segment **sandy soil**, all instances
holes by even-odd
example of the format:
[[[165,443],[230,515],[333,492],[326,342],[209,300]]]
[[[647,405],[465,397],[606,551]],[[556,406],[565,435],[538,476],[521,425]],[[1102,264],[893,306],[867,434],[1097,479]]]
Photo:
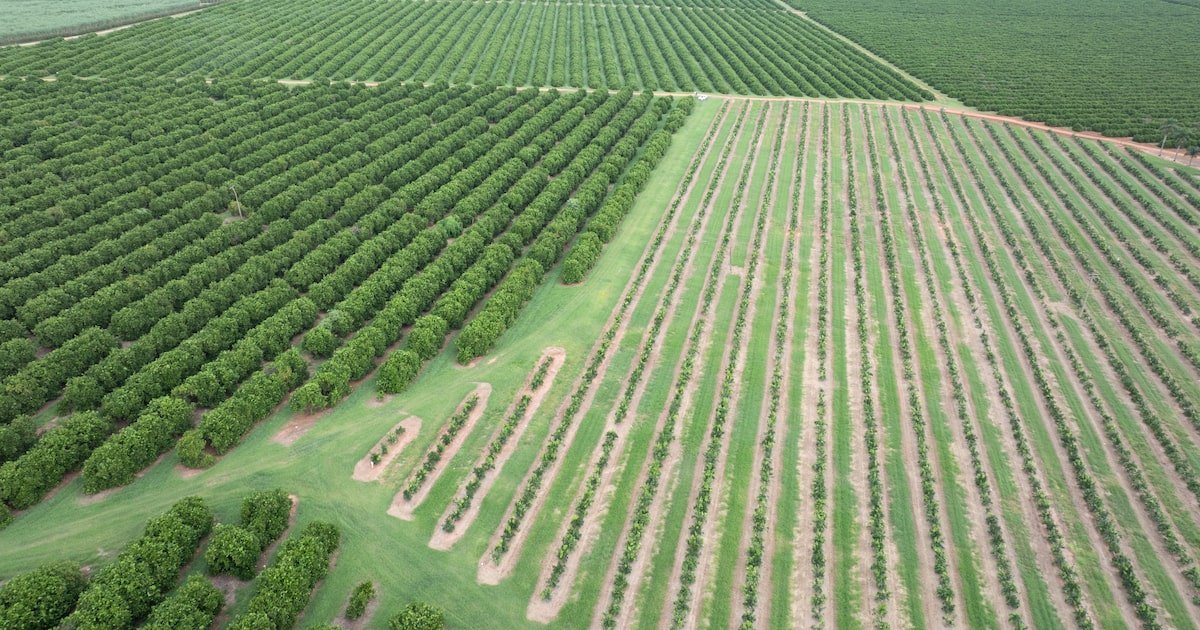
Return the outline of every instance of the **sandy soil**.
[[[181,464],[177,464],[174,468],[175,472],[183,479],[189,479],[195,477],[208,470],[208,468],[203,468],[195,469],[184,466]]]
[[[650,507],[650,521],[646,531],[651,535],[651,543],[642,542],[629,574],[626,593],[637,593],[652,552],[657,548],[658,533],[663,527],[663,505],[669,493],[660,488]],[[631,532],[626,521],[612,557],[609,561],[592,621],[592,625],[598,625],[603,617],[613,593],[613,586],[620,560]],[[677,420],[669,452],[664,459],[660,484],[669,486],[675,482],[675,472],[680,465],[681,451],[678,436],[682,429],[683,422]],[[698,380],[703,377],[703,364],[699,364],[692,376],[692,382],[680,384],[680,369],[675,369],[672,380],[676,388],[683,387],[679,416],[680,420],[687,419],[698,385]],[[702,302],[697,302],[691,321],[703,326],[699,342],[700,352],[711,343],[713,324],[711,318],[704,317]],[[722,187],[734,181],[729,177],[734,161],[728,161],[721,172],[715,175],[716,185]],[[752,131],[749,127],[755,123],[746,120],[736,136],[729,139],[725,145],[728,152],[737,145],[743,135]],[[630,616],[635,613],[632,603],[623,606],[617,619],[617,627],[630,625]],[[718,302],[728,275],[719,273],[713,304]],[[656,422],[655,435],[661,435],[668,417],[665,408]],[[732,211],[722,230],[731,231],[739,213]],[[647,471],[644,467],[639,473],[635,487],[642,488],[647,482]],[[654,447],[654,441],[647,445],[647,462]],[[714,260],[707,266],[710,271],[720,261]],[[632,502],[637,500],[636,494],[628,499]],[[685,343],[684,354],[691,345]]]
[[[207,578],[222,594],[224,601],[222,608],[210,627],[214,629],[226,627],[232,619],[232,611],[241,594],[249,590],[244,590],[250,583],[229,575],[206,576]]]
[[[600,385],[606,380],[612,359],[627,333],[632,316],[645,294],[645,283],[637,282],[638,277],[652,278],[662,260],[652,248],[655,243],[653,239],[644,249],[641,260],[646,260],[653,256],[645,274],[632,277],[622,292],[623,296],[633,295],[630,305],[623,310],[619,304],[605,326],[605,330],[617,326],[608,352],[598,366],[598,374],[587,391],[576,417],[583,418],[591,408]],[[490,552],[499,542],[505,526],[515,508],[511,504],[497,531],[493,535],[487,547],[489,551],[480,559],[477,580],[484,584],[497,584],[510,574],[528,535],[529,527],[522,527],[510,542],[508,551],[498,564],[492,561]],[[682,183],[671,203],[678,208],[685,207],[699,180],[693,177],[690,182]],[[670,221],[659,229],[662,236],[660,246],[672,240],[681,222],[681,213],[675,212]],[[526,521],[536,518],[544,504],[549,484],[545,482],[526,514]],[[711,125],[706,137],[714,137],[728,116],[727,108],[723,108]],[[546,472],[545,479],[556,479],[563,462],[560,456]],[[704,153],[696,157],[692,164],[703,165],[715,149],[715,143],[710,143]],[[579,422],[574,422],[564,436],[564,444],[573,443]],[[570,402],[569,396],[561,406],[556,418],[555,425],[563,421]],[[610,465],[615,466],[620,461],[619,450],[623,447],[614,444]],[[648,374],[658,362],[656,352],[645,369]],[[607,507],[609,497],[602,491],[596,501]],[[693,226],[693,230],[701,229],[708,223],[706,213],[699,223]],[[598,341],[585,365],[590,365],[600,346]],[[573,388],[577,392],[584,378],[581,374]],[[640,392],[629,408],[637,410]],[[676,259],[681,260],[688,252],[681,250]],[[590,548],[590,542],[585,537],[583,549]],[[520,487],[524,488],[529,482],[528,475]],[[519,491],[514,497],[514,502],[521,495]]]
[[[371,398],[364,403],[364,406],[370,409],[376,409],[384,407],[394,399],[394,394],[384,394],[384,395]]]
[[[972,345],[972,354],[979,356],[985,355],[989,351],[983,348],[983,344],[977,335],[979,331],[996,331],[998,323],[1012,333],[1007,322],[992,322],[984,323],[982,314],[976,311],[971,311],[971,306],[965,296],[956,296],[953,303],[961,312],[972,312],[976,325],[976,334],[966,334],[966,341]],[[943,179],[948,179],[947,169],[945,164],[937,157],[936,152],[931,150],[931,168],[941,175]],[[989,400],[1000,400],[1000,388],[1012,391],[1007,380],[1014,377],[1010,376],[1003,376],[1005,382],[999,382],[994,385],[996,389],[989,388]],[[1026,522],[1037,524],[1040,520],[1030,498],[1021,502],[1026,510]],[[931,135],[929,128],[923,123],[917,126],[918,137],[926,143],[937,142]],[[1045,488],[1045,474],[1042,469],[1046,463],[1034,457],[1034,469],[1031,474],[1036,475],[1042,482]],[[1008,427],[1006,434],[1006,440],[1009,452],[1016,452],[1015,438],[1012,432],[1012,428]],[[1117,602],[1122,608],[1122,613],[1127,619],[1127,623],[1131,623],[1128,617],[1130,613],[1128,603],[1125,599],[1118,598]],[[1035,546],[1043,550],[1045,554],[1039,553],[1039,558],[1050,558],[1049,546],[1044,544],[1039,540]],[[1019,482],[1023,487],[1021,495],[1028,498],[1033,496],[1032,490],[1025,483],[1023,478]],[[1074,555],[1067,546],[1063,551],[1070,564],[1075,565]],[[945,227],[938,236],[943,242],[953,238]],[[959,208],[960,204],[958,199],[951,198],[946,200],[947,204],[951,208]],[[1094,548],[1101,548],[1096,540],[1091,537],[1094,533],[1094,528],[1086,527]],[[1058,524],[1058,529],[1062,530],[1062,518],[1061,514],[1055,514],[1055,520]],[[1022,361],[1022,376],[1028,379],[1028,367]],[[1069,607],[1064,605],[1057,610],[1070,611]],[[1039,407],[1044,407],[1044,401],[1038,398]],[[1070,490],[1074,491],[1076,486],[1068,484]],[[1090,606],[1091,602],[1085,599],[1085,606]],[[1007,426],[1007,422],[1001,422],[1001,426]],[[995,290],[988,281],[989,289]],[[966,280],[959,275],[960,282]],[[1051,512],[1057,512],[1056,508],[1051,508]],[[970,242],[961,245],[971,246]],[[1089,527],[1091,522],[1084,525]],[[1055,449],[1059,448],[1056,442]],[[1058,575],[1056,570],[1053,575]],[[995,380],[996,374],[992,374]]]
[[[513,402],[502,417],[507,418],[515,408],[518,401],[525,395],[531,396],[531,401],[512,434],[496,456],[494,466],[483,478],[470,506],[455,525],[454,532],[445,532],[441,525],[454,508],[454,504],[465,491],[461,487],[438,521],[429,543],[430,548],[441,550],[448,550],[460,539],[473,523],[478,514],[482,502],[494,484],[505,464],[517,448],[526,429],[552,387],[558,373],[566,360],[566,351],[558,346],[545,349],[531,370],[525,382],[514,396]],[[538,368],[546,358],[550,358],[552,362],[545,376],[542,386],[534,391],[531,386],[532,379]],[[473,468],[479,465],[481,460],[477,460],[476,464]],[[497,435],[501,427],[497,425]],[[486,448],[481,456],[486,453]]]
[[[293,444],[306,434],[310,429],[326,415],[331,411],[327,409],[314,413],[298,413],[293,416],[284,427],[279,430],[272,438],[273,441],[284,446],[289,446]]]
[[[396,494],[388,510],[388,514],[405,520],[412,520],[414,510],[424,501],[433,485],[445,470],[485,412],[492,389],[490,383],[477,383],[475,388],[456,408],[452,415],[458,415],[469,398],[478,397],[478,402],[457,434],[447,446],[432,470],[426,477],[423,484],[410,500],[405,499],[403,489],[410,483],[407,478],[401,487],[401,491]],[[417,461],[419,465],[442,439],[446,429],[442,430],[435,438],[428,450]]]
[[[807,264],[810,270],[810,283],[805,289],[804,300],[795,302],[795,309],[808,309],[809,329],[804,333],[805,359],[801,370],[801,397],[800,401],[802,422],[799,442],[794,445],[785,445],[794,449],[799,492],[799,512],[793,536],[793,566],[790,581],[794,595],[791,604],[791,616],[794,624],[800,625],[802,620],[811,620],[811,603],[814,595],[812,565],[815,519],[812,485],[815,480],[814,468],[818,458],[829,461],[828,451],[818,453],[816,428],[818,392],[823,391],[828,397],[828,384],[819,378],[818,370],[819,290],[821,279],[820,253],[823,247],[820,236],[815,236]],[[819,109],[812,117],[808,155],[828,159],[829,149],[827,141],[819,131]],[[828,182],[824,181],[819,168],[814,173],[813,186],[818,190],[814,199],[818,203],[828,192]],[[819,229],[819,208],[811,208],[813,216],[810,220],[814,230]]]
[[[378,481],[382,478],[390,465],[403,450],[410,443],[416,438],[422,423],[421,419],[416,416],[408,416],[385,433],[354,466],[352,477],[355,481],[365,482]],[[388,436],[401,426],[404,430],[394,444],[388,445],[388,452],[382,456],[378,464],[373,464],[371,460],[371,454],[387,443]]]
[[[730,413],[726,417],[714,470],[710,506],[703,520],[702,530],[711,533],[703,538],[694,584],[687,588],[690,602],[686,625],[692,626],[698,624],[704,601],[711,595],[712,586],[709,582],[712,567],[720,550],[717,545],[721,531],[727,524],[729,493],[726,481],[729,446],[733,431],[731,424],[740,420],[737,413],[741,400],[743,379],[748,357],[745,346],[750,340],[757,310],[764,270],[763,263],[764,231],[771,229],[771,219],[774,215],[776,195],[780,177],[777,171],[782,152],[775,154],[774,143],[779,134],[785,133],[788,117],[784,115],[774,137],[764,134],[752,164],[756,164],[760,156],[768,160],[768,172],[777,174],[771,186],[765,187],[758,216],[766,216],[766,221],[760,230],[756,219],[751,228],[752,234],[747,256],[747,268],[753,268],[754,272],[744,283],[739,298],[746,296],[750,300],[745,308],[738,306],[739,314],[732,319],[726,342],[733,339],[734,329],[739,318],[745,326],[741,346],[727,348],[725,364],[733,366],[734,374],[727,390]],[[685,590],[679,574],[674,574],[671,581],[676,600]],[[660,628],[669,628],[672,620],[669,609],[664,609],[664,614],[660,621]],[[686,552],[686,537],[681,537],[682,544],[677,557],[682,560]],[[703,458],[694,478],[698,484],[703,478]],[[764,433],[761,425],[755,443],[760,444]],[[743,198],[742,205],[752,205],[747,186],[747,198]],[[753,506],[754,493],[749,495],[748,506]],[[740,350],[737,357],[730,356],[735,348]],[[752,478],[756,476],[757,468],[753,468]],[[778,308],[778,292],[774,308]],[[772,118],[777,115],[772,112],[767,117]],[[744,527],[742,541],[746,540]],[[735,594],[733,598],[735,602],[739,599]]]

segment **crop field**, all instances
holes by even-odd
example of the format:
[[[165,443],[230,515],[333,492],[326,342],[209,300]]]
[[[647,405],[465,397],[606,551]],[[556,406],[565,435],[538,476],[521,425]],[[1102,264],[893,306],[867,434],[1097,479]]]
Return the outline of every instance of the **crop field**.
[[[7,0],[4,5],[5,19],[0,25],[0,40],[20,34],[33,33],[78,32],[79,25],[89,25],[99,28],[141,16],[148,16],[171,10],[196,9],[199,2],[182,0],[73,0],[65,2],[60,0]]]
[[[6,510],[30,508],[68,472],[82,465],[89,492],[121,485],[173,444],[188,423],[164,420],[163,405],[210,408],[179,446],[187,465],[205,468],[237,442],[294,389],[293,406],[312,412],[336,404],[383,359],[383,389],[399,392],[440,349],[448,331],[464,327],[457,353],[466,360],[487,352],[590,216],[592,229],[620,220],[628,205],[605,201],[612,184],[629,200],[667,143],[691,102],[641,95],[433,86],[287,88],[270,82],[238,86],[71,82],[7,82],[7,158],[3,312],[5,368],[0,386],[0,420],[6,424],[0,494]],[[78,413],[34,439],[30,418],[53,400],[55,414]],[[320,363],[312,372],[292,341]]]
[[[770,3],[741,3],[732,8],[654,7],[593,3],[481,2],[457,0],[357,0],[333,3],[320,0],[258,0],[228,3],[178,20],[152,22],[105,36],[0,50],[0,74],[23,75],[73,74],[77,76],[184,75],[305,79],[316,77],[367,81],[387,79],[615,88],[919,100],[927,93],[844,41]],[[164,36],[173,41],[170,51],[160,49]]]
[[[885,6],[813,8],[826,27],[774,0],[526,1],[229,0],[184,17],[151,21],[107,34],[0,49],[0,627],[93,629],[482,628],[1200,628],[1200,177],[1183,152],[1053,128],[1000,114],[877,42],[896,41],[953,13],[912,7],[888,20],[838,23]],[[1161,131],[1151,100],[1114,99],[1086,115]],[[1059,117],[994,107],[1068,126],[1085,111],[1045,98],[1008,63],[1022,97]],[[963,62],[1021,28],[1015,18],[952,59]],[[1035,12],[1014,0],[1009,9],[1024,20]]]
[[[850,3],[837,0],[787,0],[790,5],[869,48],[931,85],[970,106],[1079,130],[1086,130],[1158,144],[1163,138],[1162,125],[1174,120],[1200,139],[1200,82],[1185,78],[1200,75],[1200,58],[1191,48],[1200,20],[1200,4],[1192,0],[1071,0],[1050,3],[1031,0],[984,1],[980,0],[871,0]]]

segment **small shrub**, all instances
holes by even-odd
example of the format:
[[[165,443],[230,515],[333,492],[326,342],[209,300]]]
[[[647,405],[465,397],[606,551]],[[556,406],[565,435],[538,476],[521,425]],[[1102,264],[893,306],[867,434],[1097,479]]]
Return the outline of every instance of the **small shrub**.
[[[375,595],[375,590],[372,581],[365,581],[356,586],[351,595],[345,614],[347,618],[352,620],[359,619],[365,612],[368,605]]]

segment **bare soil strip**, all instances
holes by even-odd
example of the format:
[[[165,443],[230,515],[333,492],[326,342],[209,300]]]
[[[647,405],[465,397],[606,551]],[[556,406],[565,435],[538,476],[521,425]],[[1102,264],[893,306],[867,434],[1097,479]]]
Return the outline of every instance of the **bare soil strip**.
[[[422,504],[434,484],[444,472],[484,413],[492,390],[490,383],[477,383],[476,386],[456,408],[451,416],[459,414],[469,399],[477,398],[476,405],[468,416],[466,421],[452,440],[445,448],[433,468],[428,474],[417,492],[409,499],[405,498],[403,489],[396,494],[388,510],[388,514],[404,520],[412,520],[414,510]],[[417,462],[420,467],[430,453],[434,452],[449,427],[444,427],[427,450]],[[416,472],[415,468],[413,472],[401,487],[406,488]]]
[[[951,251],[953,285],[950,294],[943,294],[950,310],[965,318],[969,314],[975,326],[964,329],[952,321],[947,331],[951,346],[957,348],[965,345],[974,357],[996,357],[988,336],[984,336],[991,326],[984,323],[976,302],[965,293],[973,289],[956,253],[958,246],[944,215],[942,194],[935,191],[935,184],[924,160],[933,152],[925,152],[907,118],[902,113],[901,120],[907,133],[900,134],[907,142],[908,154],[912,161],[922,166],[918,174],[919,187],[928,207],[931,202],[937,210],[936,216],[929,215],[940,226],[932,232],[942,251]],[[1062,519],[1051,504],[1047,507],[1053,529],[1043,522],[1033,499],[1045,486],[1036,458],[1023,457],[1023,475],[1015,475],[1023,521],[1032,524],[1042,523],[1042,527],[1032,526],[1043,534],[1029,540],[1036,553],[1039,571],[1043,576],[1061,575],[1049,539],[1061,535]],[[1012,422],[1005,422],[1006,409],[992,403],[988,415],[976,414],[981,426],[985,421],[992,425],[1005,441],[1005,450],[1009,453],[1021,453],[1019,445],[1025,438],[1014,432]],[[990,361],[992,369],[981,372],[980,376],[987,391],[986,401],[1010,401],[1012,397],[1003,373]],[[1061,579],[1057,581],[1059,588],[1049,591],[1056,609],[1064,612],[1073,610],[1064,593],[1064,583]],[[1065,568],[1075,573],[1075,560],[1069,548],[1063,548],[1062,553]],[[1089,623],[1095,616],[1086,599],[1083,604]],[[947,172],[937,159],[932,158],[944,181]],[[980,402],[972,397],[972,403],[977,409]],[[925,133],[923,142],[930,142],[930,137]]]
[[[787,429],[779,423],[780,411],[789,409],[794,335],[792,309],[798,295],[797,256],[802,189],[806,186],[803,179],[810,107],[806,104],[798,115],[796,138],[789,137],[792,132],[787,123],[782,123],[780,133],[786,135],[798,145],[787,190],[788,207],[786,229],[779,255],[782,265],[775,288],[778,299],[772,318],[775,326],[769,341],[766,372],[769,376],[767,392],[759,411],[760,425],[754,442],[758,445],[751,468],[759,474],[751,477],[747,496],[755,498],[743,519],[739,558],[734,581],[730,625],[751,624],[771,611],[773,561],[775,556],[778,499],[781,493],[782,459],[778,442]],[[763,528],[755,527],[759,513],[763,515]],[[756,553],[757,563],[750,557]]]
[[[274,442],[286,446],[290,446],[300,439],[320,421],[331,410],[327,409],[314,413],[295,413],[285,426],[278,431],[272,438]]]
[[[481,505],[508,460],[518,447],[521,437],[552,387],[556,376],[566,360],[566,350],[556,347],[546,348],[523,385],[516,393],[512,403],[501,418],[507,418],[514,412],[523,397],[528,395],[531,399],[513,431],[495,457],[492,469],[484,474],[469,507],[458,522],[453,525],[452,531],[447,532],[443,524],[454,510],[456,502],[468,493],[464,484],[447,507],[430,539],[429,547],[439,550],[448,550],[461,538],[477,516]],[[532,382],[542,362],[548,358],[552,361],[540,387],[534,390]],[[493,434],[492,443],[502,435],[503,427],[502,423]],[[486,449],[472,468],[483,466],[483,458],[488,457]]]
[[[570,504],[577,507],[561,525],[555,539],[560,545],[549,548],[529,609],[540,615],[557,614],[569,595],[583,557],[599,535],[599,529],[615,494],[616,476],[624,467],[611,462],[620,462],[633,423],[625,421],[629,412],[638,410],[649,383],[643,376],[653,372],[659,365],[666,330],[675,322],[680,302],[674,299],[675,292],[692,278],[698,269],[695,240],[706,231],[712,216],[710,203],[702,205],[694,217],[688,238],[680,249],[672,271],[672,284],[660,295],[656,306],[654,322],[643,334],[636,357],[621,382],[626,384],[622,403],[609,412],[605,420],[605,443],[611,433],[614,437],[608,455],[604,453],[603,443],[597,444],[586,468],[598,482],[599,491],[589,508],[583,512],[582,526],[578,528],[579,543],[562,567],[558,554],[569,531],[578,525],[572,521],[589,491],[590,481],[579,488]],[[548,581],[556,568],[562,571],[558,584],[552,588]],[[543,596],[546,590],[552,594],[549,600]]]
[[[596,376],[590,381],[586,380],[588,369],[578,377],[572,387],[575,394],[565,399],[555,417],[555,428],[565,422],[571,423],[563,435],[561,450],[573,442],[578,426],[574,420],[584,416],[592,407],[596,394],[607,375],[609,367],[629,327],[633,314],[644,296],[647,284],[644,280],[655,273],[661,260],[658,256],[659,248],[673,239],[683,220],[676,210],[687,205],[696,183],[693,174],[698,172],[707,161],[715,146],[711,141],[728,118],[728,106],[724,105],[706,134],[705,147],[695,158],[671,205],[668,219],[663,221],[658,233],[644,248],[638,273],[630,279],[622,293],[625,297],[606,323],[605,330],[591,351],[588,365],[596,365]],[[536,471],[531,470],[523,480],[499,527],[490,539],[487,547],[490,551],[480,558],[477,581],[484,584],[497,584],[511,573],[531,528],[521,524],[535,520],[545,502],[550,484],[543,482],[535,494],[530,507],[520,519],[516,515],[516,505],[528,488]],[[564,461],[557,454],[542,475],[548,480],[556,479]],[[502,535],[510,525],[518,532],[512,538],[506,552],[498,553]],[[539,467],[550,457],[548,440],[538,455]],[[582,391],[582,398],[577,410],[571,414],[572,399]],[[704,227],[700,220],[692,224],[693,231]],[[605,341],[610,330],[614,331],[610,341]],[[685,248],[680,251],[677,260],[686,254]]]
[[[1062,403],[1053,392],[1048,397],[1035,385],[1036,377],[1034,367],[1030,365],[1023,354],[1018,357],[1020,374],[1012,376],[1023,379],[1026,389],[1039,392],[1034,398],[1040,419],[1051,418],[1051,405],[1062,409]],[[1111,562],[1113,554],[1109,552],[1097,529],[1095,514],[1089,514],[1089,518],[1080,518],[1089,546],[1097,550],[1105,550],[1103,556]],[[1063,467],[1060,473],[1065,479],[1065,488],[1070,498],[1069,505],[1078,506],[1086,505],[1075,476]],[[1114,593],[1113,600],[1117,606],[1126,624],[1132,627],[1138,625],[1137,617],[1128,597],[1122,597],[1123,593]],[[998,321],[994,321],[992,330],[1002,330],[1009,339],[1017,339],[1016,324],[1024,325],[1012,312]],[[974,234],[969,234],[965,245],[976,252],[976,260],[984,260],[983,247],[995,251],[994,244],[979,241]],[[1055,430],[1047,427],[1048,432],[1055,435],[1048,445],[1054,452],[1058,462],[1070,461]],[[1007,289],[1000,287],[990,276],[984,278],[984,286],[991,294],[1000,295]],[[955,208],[965,216],[969,222],[974,220],[971,209],[959,204],[966,204],[961,198]],[[929,127],[928,120],[924,120],[926,132],[934,143],[939,142]],[[1040,458],[1043,465],[1048,465],[1044,458]],[[1109,571],[1115,571],[1114,567],[1108,566]],[[943,161],[942,168],[949,168]],[[1027,424],[1033,420],[1026,418]]]
[[[690,332],[683,349],[685,358],[673,373],[673,402],[660,414],[656,424],[654,441],[649,444],[646,462],[651,462],[655,450],[664,443],[669,450],[662,464],[662,476],[669,480],[673,478],[681,457],[682,447],[678,439],[683,424],[676,420],[688,417],[697,389],[697,379],[703,377],[703,364],[698,365],[700,374],[692,373],[691,361],[711,345],[714,323],[708,312],[719,300],[728,275],[719,272],[740,217],[741,205],[735,203],[722,230],[722,239],[705,277],[704,299],[697,303]],[[629,498],[635,512],[640,502],[649,499],[644,525],[636,533],[632,528],[637,516],[626,521],[605,575],[592,621],[592,625],[601,625],[603,620],[610,619],[618,627],[628,626],[635,611],[633,605],[622,605],[628,592],[637,593],[655,544],[643,544],[642,537],[647,531],[655,533],[663,527],[663,506],[669,493],[650,483],[649,467],[642,467],[635,485],[640,490]],[[740,132],[728,140],[722,155],[724,166],[708,188],[715,200],[717,187],[725,185],[733,162],[727,162],[730,152],[739,142],[745,127],[741,127]],[[616,584],[619,566],[626,561],[631,568],[619,588]],[[764,114],[760,113],[755,124],[760,131],[764,121]],[[744,178],[751,166],[749,159],[739,180]],[[749,106],[742,110],[744,116]],[[752,156],[757,154],[752,146]]]
[[[716,547],[725,523],[726,468],[732,429],[728,426],[731,413],[737,420],[737,411],[740,407],[749,338],[744,331],[751,331],[757,310],[759,294],[764,278],[762,263],[764,234],[774,214],[782,143],[790,118],[787,104],[777,124],[773,146],[767,166],[768,181],[764,186],[748,252],[747,279],[743,282],[736,316],[730,322],[721,388],[716,408],[710,418],[710,428],[705,457],[699,458],[696,473],[693,477],[693,493],[697,495],[706,489],[710,496],[702,505],[692,500],[689,521],[696,530],[704,533],[696,544],[691,536],[681,536],[676,556],[677,564],[671,580],[672,591],[676,593],[674,609],[665,608],[659,627],[677,628],[698,626],[703,602],[709,591],[709,573],[719,551]],[[683,579],[686,573],[683,564],[690,552],[698,548],[698,565],[689,581]],[[760,420],[758,444],[766,432]],[[716,455],[715,464],[709,462],[714,450]],[[703,486],[711,482],[711,490]]]
[[[421,426],[421,419],[415,416],[409,416],[388,430],[385,434],[355,465],[352,477],[355,481],[366,482],[379,481],[390,465],[406,446],[416,438]],[[378,463],[372,462],[372,454],[377,452],[387,445],[387,453],[381,456]],[[389,437],[400,428],[404,429],[393,443],[388,443]]]
[[[824,265],[821,256],[828,251],[827,235],[823,233],[813,238],[822,242],[811,246],[807,266],[810,271],[810,284],[806,287],[804,300],[797,305],[808,309],[808,327],[803,336],[805,347],[805,359],[800,371],[800,397],[801,417],[808,420],[802,424],[799,440],[795,445],[788,445],[796,459],[800,509],[793,537],[793,569],[789,579],[794,595],[790,610],[792,625],[799,627],[802,621],[815,617],[813,602],[818,588],[823,592],[824,580],[818,580],[813,571],[813,546],[816,539],[814,530],[816,523],[814,489],[810,486],[816,482],[815,468],[818,460],[828,462],[828,452],[818,450],[817,428],[827,426],[818,416],[817,394],[828,396],[827,383],[818,373],[818,363],[829,358],[819,356],[817,339],[823,322],[817,317],[821,304],[819,288],[822,282]],[[809,153],[822,163],[828,163],[829,149],[826,134],[812,131],[813,145]],[[828,196],[828,182],[823,176],[823,169],[818,169],[811,187],[816,191],[814,199],[818,205]],[[828,107],[820,106],[813,109],[819,111],[822,119],[828,116]],[[819,227],[817,217],[810,217],[804,222]],[[817,116],[811,116],[811,125],[816,125]],[[829,493],[828,483],[824,492]]]

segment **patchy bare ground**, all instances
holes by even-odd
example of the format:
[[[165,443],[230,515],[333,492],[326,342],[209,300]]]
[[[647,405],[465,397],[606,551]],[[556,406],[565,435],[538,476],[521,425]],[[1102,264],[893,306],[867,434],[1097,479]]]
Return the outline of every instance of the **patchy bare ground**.
[[[328,409],[313,413],[298,413],[292,417],[285,426],[278,431],[272,438],[273,441],[284,446],[289,446],[293,444],[306,434],[313,426],[329,413]]]
[[[458,433],[442,452],[440,458],[425,479],[419,490],[409,499],[405,498],[403,489],[396,494],[387,513],[403,520],[412,520],[414,511],[425,499],[436,480],[441,476],[485,412],[492,389],[490,383],[478,383],[475,389],[457,406],[453,414],[457,415],[471,397],[478,397],[477,403]],[[426,453],[432,452],[444,433],[445,428],[434,441]],[[424,461],[424,456],[418,461]],[[407,480],[405,486],[409,485]]]
[[[439,521],[429,542],[431,549],[448,550],[462,537],[478,515],[481,503],[494,484],[505,464],[519,446],[521,437],[548,394],[566,359],[566,350],[560,347],[551,347],[545,349],[519,390],[514,395],[513,402],[502,417],[507,418],[515,409],[518,402],[523,396],[530,396],[530,401],[514,430],[495,457],[493,468],[484,475],[469,507],[456,524],[452,532],[446,532],[441,525],[459,497],[464,495],[464,488],[460,488]],[[532,380],[542,362],[549,357],[551,361],[541,386],[536,389],[532,388]],[[497,426],[497,435],[501,427]]]
[[[422,421],[418,416],[408,416],[386,432],[356,464],[352,476],[355,481],[366,482],[379,481],[390,465],[406,446],[414,440],[420,430]],[[378,451],[386,444],[389,451],[380,458],[378,463],[372,462],[372,454]],[[402,428],[403,430],[393,444],[388,444],[388,438],[397,430]]]

